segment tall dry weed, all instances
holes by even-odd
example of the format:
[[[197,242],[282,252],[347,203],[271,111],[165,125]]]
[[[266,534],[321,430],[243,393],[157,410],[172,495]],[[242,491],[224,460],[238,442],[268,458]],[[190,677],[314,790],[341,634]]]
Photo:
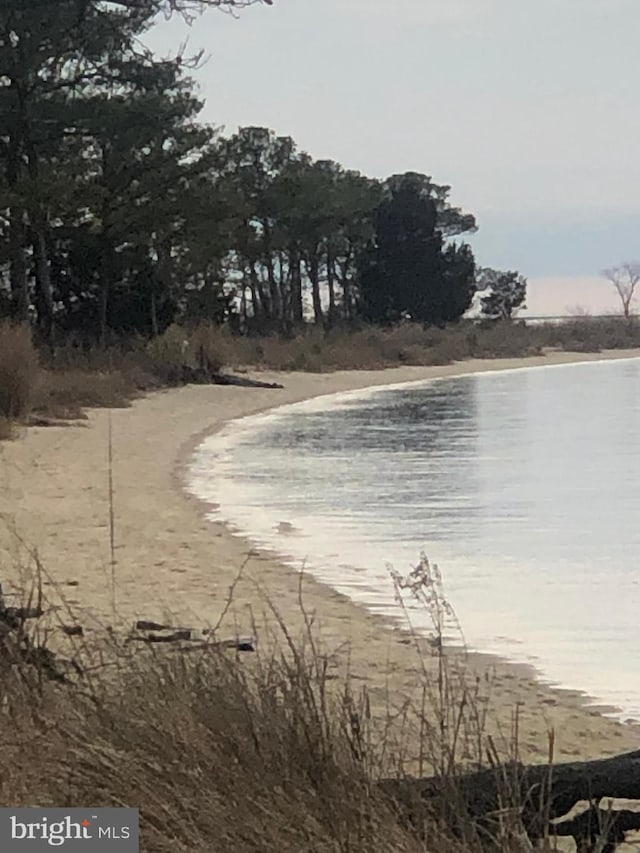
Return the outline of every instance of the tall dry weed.
[[[28,326],[11,324],[7,322],[0,322],[0,416],[7,421],[18,421],[27,417],[30,411],[39,373],[39,363],[37,354],[32,342],[31,332]]]

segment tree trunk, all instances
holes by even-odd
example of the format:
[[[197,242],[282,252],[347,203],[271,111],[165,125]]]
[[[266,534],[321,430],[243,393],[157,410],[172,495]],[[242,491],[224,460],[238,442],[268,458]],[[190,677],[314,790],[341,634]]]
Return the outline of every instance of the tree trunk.
[[[36,270],[36,282],[38,313],[38,324],[43,340],[49,344],[53,344],[53,335],[54,311],[51,279],[46,237],[44,231],[44,225],[40,222],[34,230],[33,246]]]
[[[301,259],[297,249],[292,248],[290,252],[291,278],[291,307],[293,324],[302,326],[304,321],[302,285]]]
[[[287,335],[290,331],[292,323],[291,308],[291,271],[287,262],[286,264],[284,252],[280,251],[278,255],[278,262],[279,272],[278,281],[281,316],[282,331]]]
[[[102,147],[102,179],[104,194],[101,210],[101,222],[102,228],[99,277],[100,287],[98,307],[98,325],[100,345],[105,347],[107,343],[108,323],[108,312],[109,296],[113,271],[112,264],[112,249],[109,238],[110,210],[107,189],[109,170],[109,154],[108,147],[105,142]]]
[[[248,319],[247,292],[247,284],[246,269],[243,273],[243,278],[241,290],[240,310],[240,314],[242,325],[242,331],[246,332]]]
[[[28,283],[25,250],[25,241],[24,210],[18,205],[13,205],[10,210],[9,241],[10,271],[10,282],[12,309],[12,317],[20,322],[29,322],[29,302]]]
[[[157,262],[155,275],[152,275],[151,284],[152,318],[151,319],[153,337],[157,337],[159,333],[157,310],[158,306],[158,297],[165,300],[170,296],[172,288],[172,271],[171,267],[172,243],[169,235],[158,239],[156,236],[156,242],[155,249],[157,257]]]
[[[32,201],[29,217],[33,234],[33,247],[35,263],[38,300],[38,324],[44,339],[51,345],[53,332],[53,293],[47,243],[47,230],[48,226],[47,217],[42,202],[38,197],[39,185],[39,164],[37,154],[30,139],[26,145],[27,151],[29,176],[31,184],[31,192],[34,197]]]
[[[270,313],[272,317],[278,320],[282,319],[282,308],[277,284],[275,274],[273,260],[271,256],[267,255],[265,262],[267,272],[267,276],[269,291]]]
[[[324,318],[321,301],[319,275],[319,264],[317,255],[314,251],[309,257],[306,263],[308,275],[311,282],[312,292],[312,299],[314,314],[314,321],[317,325],[323,323]]]
[[[27,322],[29,318],[29,301],[26,256],[25,252],[26,246],[25,212],[23,206],[14,199],[9,210],[9,249],[10,283],[12,310],[12,316],[20,322]],[[9,135],[7,157],[6,178],[10,193],[17,193],[18,184],[20,176],[20,151],[21,145],[16,131]]]
[[[245,268],[245,276],[247,277],[249,289],[251,294],[252,312],[254,319],[258,316],[260,311],[260,307],[258,293],[255,278],[255,271],[251,265],[249,265],[249,271],[248,276]]]
[[[270,319],[272,315],[270,302],[256,270],[255,262],[252,261],[250,265],[251,279],[255,288],[258,298],[258,303],[260,307],[260,314],[256,313],[256,317],[261,315],[264,319]]]
[[[640,800],[640,750],[609,758],[591,761],[557,764],[550,769],[548,765],[525,766],[515,763],[469,773],[460,777],[445,780],[435,777],[420,779],[388,779],[378,782],[383,791],[395,801],[407,821],[420,826],[421,814],[427,814],[430,807],[447,808],[452,828],[459,821],[472,820],[487,826],[494,822],[505,802],[512,803],[520,815],[524,826],[531,839],[543,837],[548,828],[545,824],[545,815],[554,820],[553,831],[559,835],[573,835],[577,841],[594,839],[593,830],[598,831],[597,815],[594,823],[582,818],[555,823],[556,819],[568,814],[579,801],[598,801],[604,798]],[[640,812],[623,812],[612,828],[612,838],[623,829],[640,828]]]
[[[328,245],[327,250],[327,281],[329,301],[328,314],[328,319],[327,324],[329,328],[334,325],[336,317],[336,303],[334,281],[335,277],[334,262],[331,245]]]
[[[271,317],[281,321],[282,313],[278,288],[275,276],[271,231],[267,222],[263,220],[264,237],[263,242],[264,258],[264,262],[267,272],[267,277],[269,290],[270,312]]]
[[[157,313],[157,298],[154,287],[152,287],[150,298],[150,317],[152,338],[155,338],[159,336],[159,331]]]
[[[353,313],[353,298],[351,284],[349,277],[349,267],[351,263],[352,255],[351,245],[343,262],[340,266],[342,267],[340,277],[343,294],[343,311],[344,319],[348,321],[352,319]]]

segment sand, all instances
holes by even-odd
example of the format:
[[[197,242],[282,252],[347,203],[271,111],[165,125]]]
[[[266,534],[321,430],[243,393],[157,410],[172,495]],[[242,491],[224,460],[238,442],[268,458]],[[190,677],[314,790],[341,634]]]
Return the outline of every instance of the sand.
[[[366,686],[375,715],[420,700],[421,660],[404,631],[391,627],[331,589],[285,566],[273,553],[253,551],[249,542],[232,534],[223,523],[206,519],[213,507],[204,506],[183,489],[186,463],[201,439],[231,419],[319,395],[377,385],[535,365],[638,356],[638,351],[594,355],[557,353],[521,360],[477,360],[446,366],[316,374],[260,374],[260,378],[285,384],[282,390],[211,386],[193,386],[152,394],[123,410],[91,410],[86,421],[63,427],[30,428],[16,441],[0,445],[0,555],[4,593],[27,587],[37,558],[43,569],[48,595],[62,597],[90,637],[112,624],[127,625],[137,618],[200,626],[216,624],[241,565],[246,565],[220,633],[226,635],[251,633],[254,620],[265,644],[274,620],[266,601],[273,602],[295,636],[305,625],[299,602],[300,583],[306,613],[313,618],[313,633],[336,675],[348,668],[355,691]],[[520,753],[525,761],[546,759],[548,730],[555,729],[555,760],[607,756],[637,747],[639,728],[605,717],[579,693],[552,689],[538,681],[531,670],[486,656],[472,655],[467,662],[468,671],[488,696],[492,731],[508,742],[518,708]],[[109,422],[112,430],[112,472],[115,549],[115,588],[110,564],[109,471]],[[60,610],[62,622],[72,619]]]

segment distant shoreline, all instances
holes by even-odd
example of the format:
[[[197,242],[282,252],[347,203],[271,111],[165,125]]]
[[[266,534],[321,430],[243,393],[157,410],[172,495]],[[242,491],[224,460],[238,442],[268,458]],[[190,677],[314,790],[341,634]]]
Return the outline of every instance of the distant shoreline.
[[[206,520],[212,509],[187,494],[183,487],[186,465],[200,441],[233,420],[311,398],[348,391],[464,375],[485,371],[640,357],[640,350],[592,354],[551,353],[542,357],[498,360],[486,359],[434,367],[404,367],[378,371],[342,371],[334,373],[260,373],[261,378],[280,380],[285,387],[279,390],[197,385],[151,394],[126,408],[112,410],[117,620],[126,626],[138,618],[192,625],[216,624],[241,566],[246,564],[222,633],[250,634],[256,621],[265,643],[274,627],[264,601],[273,602],[294,636],[305,627],[299,600],[301,581],[305,611],[315,614],[314,629],[338,676],[347,666],[355,686],[366,686],[374,711],[412,699],[418,682],[417,662],[405,635],[330,588],[281,564],[276,554],[255,551],[247,541],[232,534],[223,522]],[[20,440],[4,444],[0,450],[0,512],[6,520],[0,531],[4,591],[19,585],[32,560],[15,534],[37,554],[45,570],[86,627],[88,637],[113,623],[108,522],[108,410],[90,410],[83,426],[31,427]],[[609,756],[635,746],[637,729],[603,717],[576,691],[554,690],[537,681],[530,669],[472,654],[468,665],[480,678],[489,667],[494,673],[490,709],[496,734],[508,732],[516,705],[519,709],[523,760],[545,760],[548,728],[556,729],[557,758]]]

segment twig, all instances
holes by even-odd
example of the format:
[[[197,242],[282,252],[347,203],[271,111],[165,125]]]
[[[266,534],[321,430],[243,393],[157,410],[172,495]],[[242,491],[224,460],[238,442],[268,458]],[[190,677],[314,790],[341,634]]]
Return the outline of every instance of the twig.
[[[114,495],[113,482],[113,444],[112,421],[112,413],[110,409],[108,412],[108,489],[109,511],[110,556],[112,609],[114,618],[116,614],[116,570],[115,547]]]
[[[225,603],[222,611],[214,627],[211,632],[212,636],[216,636],[233,602],[235,590],[243,575],[244,570],[249,562],[251,554],[248,554],[235,577],[230,585]]]

